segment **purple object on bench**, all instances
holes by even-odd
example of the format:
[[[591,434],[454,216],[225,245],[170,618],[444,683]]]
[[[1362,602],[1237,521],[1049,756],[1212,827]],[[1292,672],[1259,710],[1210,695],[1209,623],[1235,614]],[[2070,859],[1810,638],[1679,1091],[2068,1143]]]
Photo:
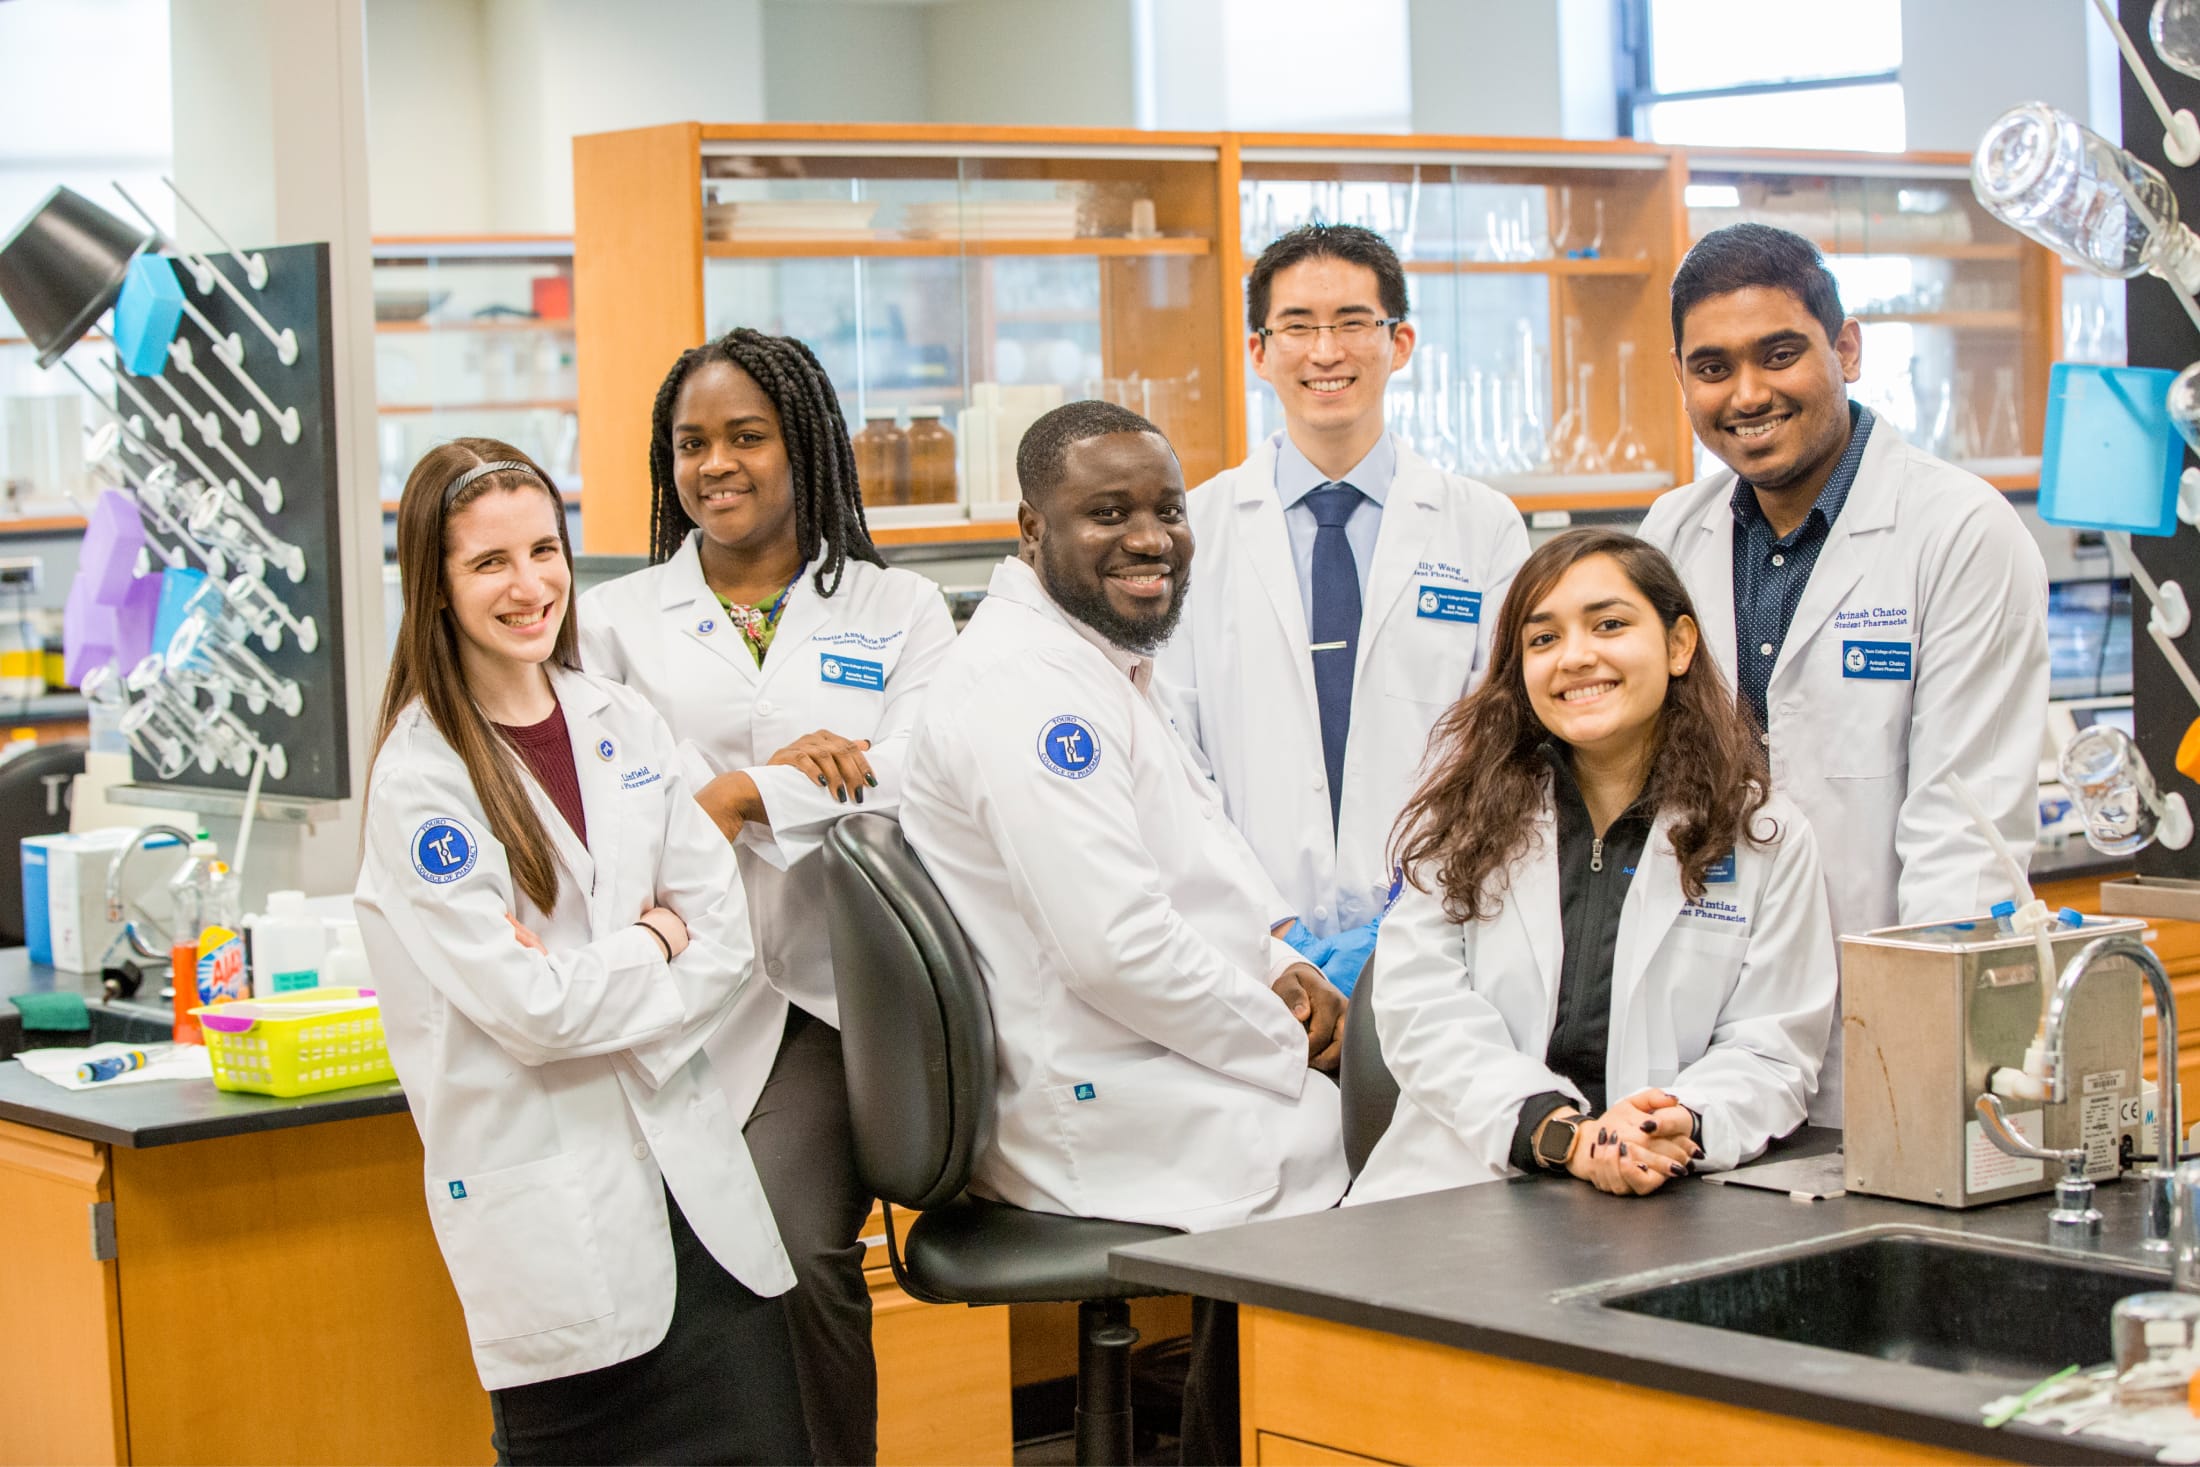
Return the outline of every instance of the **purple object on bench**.
[[[161,576],[154,575],[135,578],[130,584],[120,606],[116,610],[116,646],[118,671],[125,671],[133,667],[153,650],[155,629],[163,586]]]
[[[130,497],[114,489],[103,492],[90,510],[80,551],[79,580],[89,579],[95,583],[94,597],[103,605],[119,607],[132,582],[137,579],[137,563],[145,545],[143,522],[136,504]]]

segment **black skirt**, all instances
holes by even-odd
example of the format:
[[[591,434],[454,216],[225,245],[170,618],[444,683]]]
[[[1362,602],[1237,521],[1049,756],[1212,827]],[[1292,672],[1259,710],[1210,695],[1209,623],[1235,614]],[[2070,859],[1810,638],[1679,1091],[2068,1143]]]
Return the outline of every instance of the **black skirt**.
[[[668,1334],[653,1350],[609,1367],[490,1392],[497,1461],[514,1464],[808,1464],[811,1460],[789,1335],[779,1299],[759,1297],[723,1268],[698,1238],[668,1191],[666,1201],[676,1265],[676,1299]]]

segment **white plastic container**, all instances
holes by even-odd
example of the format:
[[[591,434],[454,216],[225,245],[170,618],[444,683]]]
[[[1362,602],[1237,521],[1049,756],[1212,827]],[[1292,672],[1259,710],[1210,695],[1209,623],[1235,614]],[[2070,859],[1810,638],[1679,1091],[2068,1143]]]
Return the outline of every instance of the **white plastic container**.
[[[360,930],[356,922],[329,922],[329,926],[334,932],[333,942],[322,961],[321,974],[323,987],[369,989],[373,986]]]
[[[321,975],[326,949],[326,935],[322,919],[307,912],[304,893],[293,890],[270,892],[266,911],[250,923],[250,950],[253,997],[265,999],[322,985]]]

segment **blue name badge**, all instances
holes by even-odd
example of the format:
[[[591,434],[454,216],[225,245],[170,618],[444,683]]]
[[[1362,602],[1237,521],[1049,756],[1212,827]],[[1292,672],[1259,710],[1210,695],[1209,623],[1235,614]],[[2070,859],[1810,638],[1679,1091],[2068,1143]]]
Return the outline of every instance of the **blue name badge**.
[[[1417,617],[1462,623],[1478,623],[1480,619],[1482,592],[1424,584],[1420,586],[1416,607]]]
[[[1076,1084],[1073,1091],[1075,1099],[1081,1102],[1096,1099],[1096,1089],[1094,1085],[1088,1082]]]
[[[882,663],[828,653],[820,654],[820,676],[823,683],[867,690],[882,690],[886,678]]]
[[[1706,868],[1705,879],[1707,883],[1730,884],[1736,881],[1736,859],[1734,853],[1730,852]]]
[[[1842,645],[1842,669],[1844,678],[1855,679],[1909,681],[1912,677],[1912,646],[1906,642],[1844,641]]]

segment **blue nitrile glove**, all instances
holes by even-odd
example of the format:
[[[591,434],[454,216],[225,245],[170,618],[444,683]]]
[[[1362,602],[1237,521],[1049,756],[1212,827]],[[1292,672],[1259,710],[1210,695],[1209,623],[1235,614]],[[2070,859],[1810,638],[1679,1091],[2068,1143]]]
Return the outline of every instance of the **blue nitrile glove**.
[[[1350,929],[1327,940],[1328,948],[1326,955],[1316,961],[1330,983],[1345,997],[1350,997],[1368,960],[1376,947],[1381,917],[1360,926]]]
[[[1315,935],[1299,919],[1293,918],[1282,935],[1283,940],[1303,957],[1318,967],[1328,955],[1333,940]]]

